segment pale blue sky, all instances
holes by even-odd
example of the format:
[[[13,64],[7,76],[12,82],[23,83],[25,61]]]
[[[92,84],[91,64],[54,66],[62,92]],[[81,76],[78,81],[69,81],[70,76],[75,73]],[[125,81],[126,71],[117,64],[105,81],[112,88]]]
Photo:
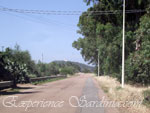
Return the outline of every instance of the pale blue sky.
[[[81,55],[80,56],[80,52],[73,48],[72,47],[72,43],[73,41],[78,39],[80,35],[76,33],[77,29],[78,29],[76,25],[77,25],[79,19],[79,15],[69,16],[47,15],[40,15],[22,14],[6,12],[0,11],[0,46],[10,47],[14,47],[16,43],[20,45],[22,50],[28,50],[31,54],[33,60],[41,60],[42,56],[42,52],[44,56],[44,62],[50,62],[54,60],[68,60],[75,61],[83,63],[85,63]],[[52,10],[73,11],[86,11],[87,7],[83,0],[0,0],[0,6],[4,6],[10,8],[27,9],[48,10]]]

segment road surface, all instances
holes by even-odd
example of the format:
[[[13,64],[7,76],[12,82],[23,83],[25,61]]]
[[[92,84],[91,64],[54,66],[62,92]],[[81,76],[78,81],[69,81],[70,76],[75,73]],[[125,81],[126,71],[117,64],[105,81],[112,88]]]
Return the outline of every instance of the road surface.
[[[95,107],[96,104],[90,104],[90,102],[100,102],[99,95],[99,90],[100,90],[94,80],[90,75],[91,74],[82,74],[81,72],[80,76],[77,76],[49,83],[43,84],[45,85],[40,85],[34,88],[28,89],[22,91],[17,94],[12,94],[1,96],[0,97],[0,113],[118,113],[113,109],[109,111],[106,108],[102,107]],[[89,102],[89,104],[86,103]]]

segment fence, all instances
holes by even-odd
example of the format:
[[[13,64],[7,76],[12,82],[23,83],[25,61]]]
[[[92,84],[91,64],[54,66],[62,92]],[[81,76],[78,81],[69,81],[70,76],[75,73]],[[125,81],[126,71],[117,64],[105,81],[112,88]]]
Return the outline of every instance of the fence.
[[[14,84],[13,83],[12,81],[2,81],[4,82],[0,82],[0,88],[5,88],[10,87]]]
[[[59,75],[57,76],[50,76],[42,77],[30,78],[30,82],[34,82],[39,81],[50,79],[57,78],[66,78],[66,76]],[[13,85],[13,81],[2,81],[4,82],[0,82],[0,89],[2,89],[10,87]]]
[[[44,80],[56,78],[65,78],[67,76],[45,76],[47,77],[42,77],[30,78],[30,82],[32,82]]]

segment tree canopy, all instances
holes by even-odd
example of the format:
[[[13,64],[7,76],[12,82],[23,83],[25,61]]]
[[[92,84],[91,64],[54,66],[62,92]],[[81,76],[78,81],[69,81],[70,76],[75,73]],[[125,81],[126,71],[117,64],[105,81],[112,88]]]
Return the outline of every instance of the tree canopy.
[[[123,6],[123,0],[84,0],[88,6],[90,3],[94,3],[93,4],[87,11],[83,12],[79,19],[78,26],[79,28],[78,33],[82,35],[80,36],[78,40],[73,42],[73,47],[80,51],[84,59],[90,63],[97,65],[98,60],[98,56],[99,54],[100,66],[100,73],[103,74],[107,74],[114,75],[120,79],[121,75],[120,73],[121,69],[122,57],[122,26],[123,12],[122,14]],[[131,76],[135,77],[136,80],[138,75],[139,74],[133,72],[136,70],[134,66],[137,66],[138,70],[138,73],[143,73],[142,74],[141,76],[146,76],[143,79],[147,79],[150,75],[148,71],[149,67],[149,65],[144,64],[145,60],[143,58],[147,59],[147,62],[150,57],[148,56],[149,54],[148,48],[150,47],[149,42],[150,35],[148,34],[149,32],[149,13],[150,1],[148,0],[126,0],[126,12],[132,11],[131,12],[133,13],[126,13],[126,32],[125,43],[126,41],[125,49],[126,69],[126,73],[127,75],[126,80],[130,81],[134,81]],[[140,68],[139,64],[141,63],[146,66],[144,69]],[[117,13],[114,14],[110,13],[110,14],[107,12],[112,11]],[[143,78],[140,78],[140,80],[136,81],[141,83]],[[106,11],[106,13],[101,13],[100,15],[100,11]],[[133,70],[129,67],[132,66]],[[132,12],[133,10],[138,12]],[[139,70],[144,70],[141,72],[142,71],[139,72]],[[139,60],[140,58],[144,60]],[[131,61],[132,61],[132,65],[131,66]],[[143,71],[145,70],[146,72]]]

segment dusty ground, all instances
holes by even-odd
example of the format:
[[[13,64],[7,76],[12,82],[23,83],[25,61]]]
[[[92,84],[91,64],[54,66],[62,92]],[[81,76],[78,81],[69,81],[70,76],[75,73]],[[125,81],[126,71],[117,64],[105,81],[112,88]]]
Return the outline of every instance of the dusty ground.
[[[102,108],[98,110],[92,108],[91,111],[90,111],[85,108],[82,109],[77,107],[71,107],[69,103],[69,99],[71,96],[75,96],[79,98],[83,95],[87,95],[87,100],[91,101],[92,100],[99,100],[102,96],[106,96],[103,93],[103,92],[99,87],[95,80],[92,78],[90,74],[84,74],[80,73],[80,75],[62,80],[57,81],[40,85],[34,86],[30,85],[26,85],[26,86],[25,90],[21,90],[21,91],[15,94],[12,94],[14,93],[7,95],[6,93],[4,96],[0,96],[0,113],[88,113],[117,113],[119,112],[115,109],[109,108],[111,109]],[[34,107],[37,105],[36,102],[36,101],[40,102],[44,101],[53,101],[57,102],[60,101],[64,101],[63,106],[64,107],[43,107]],[[35,102],[35,103],[31,105],[34,106],[27,109],[26,110],[28,111],[25,111],[25,107],[24,107],[27,103],[26,104],[25,102],[30,101]],[[12,97],[11,98],[7,96],[9,96],[18,96],[18,98],[14,98],[14,102]],[[73,106],[74,105],[77,105],[76,101],[72,101]],[[15,107],[15,105],[19,106],[20,105],[20,107]],[[6,107],[6,105],[8,106],[12,106],[10,107]],[[21,101],[22,103],[22,104],[19,104]],[[25,104],[24,105],[23,102],[25,103]]]

